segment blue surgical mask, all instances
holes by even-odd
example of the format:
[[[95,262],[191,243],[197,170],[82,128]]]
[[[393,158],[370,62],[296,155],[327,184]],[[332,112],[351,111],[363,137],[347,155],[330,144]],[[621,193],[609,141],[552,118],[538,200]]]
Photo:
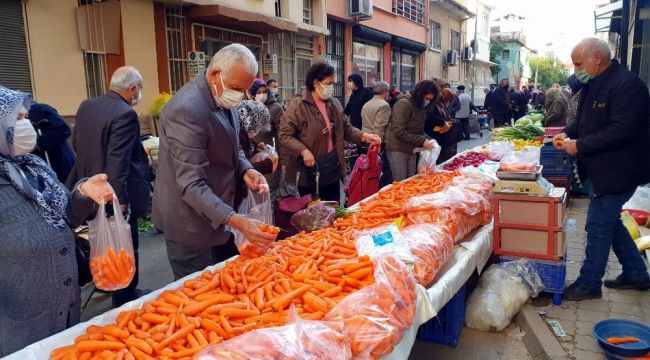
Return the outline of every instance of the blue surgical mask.
[[[594,77],[588,73],[584,70],[580,70],[582,71],[577,72],[574,74],[579,81],[583,84],[587,84],[589,80],[590,80]]]
[[[423,99],[422,108],[426,108],[430,103],[430,101],[425,99],[424,101]]]

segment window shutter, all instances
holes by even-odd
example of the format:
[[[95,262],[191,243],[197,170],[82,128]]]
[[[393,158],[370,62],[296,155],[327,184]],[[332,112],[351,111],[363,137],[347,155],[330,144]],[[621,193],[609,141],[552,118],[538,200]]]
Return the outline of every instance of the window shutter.
[[[23,5],[21,0],[4,0],[0,2],[0,30],[0,52],[0,85],[16,90],[32,93],[32,87],[30,71],[30,67],[24,23]]]

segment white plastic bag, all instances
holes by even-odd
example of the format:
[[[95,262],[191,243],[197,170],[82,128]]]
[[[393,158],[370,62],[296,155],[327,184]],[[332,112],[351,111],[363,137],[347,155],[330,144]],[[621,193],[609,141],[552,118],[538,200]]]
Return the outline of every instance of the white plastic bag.
[[[243,216],[261,225],[273,225],[273,212],[269,193],[260,193],[249,190],[247,197],[243,200],[238,212]],[[241,255],[251,257],[256,257],[262,255],[267,249],[262,249],[259,246],[248,241],[240,231],[230,228],[234,235],[234,241]]]
[[[429,150],[425,150],[424,148],[417,148],[412,151],[415,153],[420,152],[420,157],[418,163],[418,174],[422,175],[431,174],[437,172],[436,163],[442,149],[438,143],[433,139],[427,141],[433,144],[433,148]]]
[[[130,284],[135,273],[135,262],[130,227],[122,215],[118,199],[114,195],[112,203],[114,215],[107,219],[104,203],[100,204],[96,217],[88,222],[89,227],[90,259],[90,268],[96,288],[111,291],[125,288]]]
[[[355,240],[355,244],[357,251],[360,256],[369,255],[373,260],[385,255],[389,255],[394,256],[406,264],[413,264],[416,260],[411,251],[408,243],[395,224],[381,226],[373,229],[355,232],[354,234]]]
[[[486,331],[499,332],[509,325],[512,319],[531,296],[536,297],[542,289],[543,285],[539,276],[527,260],[516,260],[492,265],[482,275],[476,289],[472,293],[468,300],[466,309],[465,322],[467,326],[480,331]]]
[[[632,210],[640,210],[650,212],[650,188],[648,185],[644,185],[638,187],[628,202],[625,203],[622,208]]]
[[[513,152],[503,157],[500,162],[500,169],[507,172],[526,173],[535,173],[540,159],[540,148],[531,146],[529,146]]]
[[[508,141],[497,141],[493,142],[490,142],[487,146],[488,153],[491,160],[495,161],[499,161],[505,156],[513,152],[514,148],[513,144]]]

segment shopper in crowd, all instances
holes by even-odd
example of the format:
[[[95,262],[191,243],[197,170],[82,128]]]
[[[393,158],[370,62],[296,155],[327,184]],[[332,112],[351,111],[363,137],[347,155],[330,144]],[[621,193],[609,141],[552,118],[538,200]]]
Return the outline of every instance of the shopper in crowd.
[[[491,103],[491,109],[492,115],[494,119],[494,127],[502,127],[510,122],[511,104],[508,92],[509,88],[509,81],[506,77],[500,81],[499,87],[495,88],[492,94]]]
[[[461,106],[461,104],[459,96],[452,91],[451,92],[451,87],[448,83],[446,84],[445,84],[443,89],[449,90],[449,91],[452,95],[452,99],[448,104],[448,111],[450,115],[454,118],[457,118],[456,114],[459,110]]]
[[[29,105],[25,94],[0,86],[0,200],[0,242],[2,250],[0,254],[0,292],[2,299],[0,310],[0,327],[1,331],[0,358],[78,323],[80,319],[80,289],[77,282],[77,268],[74,235],[70,228],[78,226],[96,209],[95,202],[110,201],[114,195],[105,174],[96,175],[76,184],[70,193],[47,164],[40,158],[29,153],[37,146],[37,134],[27,117]]]
[[[137,219],[145,215],[149,209],[150,178],[148,158],[140,141],[140,127],[137,114],[132,107],[138,104],[142,98],[143,79],[138,70],[129,66],[117,68],[111,77],[109,93],[99,97],[82,101],[76,115],[72,143],[77,156],[76,163],[66,183],[70,189],[80,180],[98,173],[106,173],[121,205],[124,215],[128,217],[136,262],[136,270],[132,281],[127,288],[113,292],[112,296],[114,305],[119,306],[149,292],[137,289],[139,274],[138,258],[139,238]]]
[[[279,158],[277,152],[270,156],[255,161],[252,159],[255,154],[264,150],[264,143],[260,143],[255,140],[263,133],[268,133],[271,128],[271,120],[269,111],[263,103],[255,100],[245,100],[240,105],[238,109],[240,123],[239,138],[240,146],[244,152],[246,157],[250,162],[254,169],[267,177],[277,170]],[[247,195],[248,191],[244,186],[239,186],[236,196],[235,203],[238,206]]]
[[[546,127],[563,127],[566,125],[568,106],[567,101],[562,90],[554,87],[547,91],[545,97],[545,116],[543,120],[543,125]]]
[[[581,92],[583,85],[577,78],[573,73],[567,80],[567,84],[571,90],[571,94],[567,101],[568,105],[567,110],[567,120],[566,122],[567,126],[574,122],[577,116],[577,110]]]
[[[266,83],[260,79],[255,79],[249,91],[249,99],[257,101],[263,104],[267,107],[270,117],[270,130],[259,131],[252,141],[262,148],[267,144],[274,145],[278,154],[281,152],[281,145],[278,140],[277,136],[281,118],[284,113],[284,109],[270,91]],[[271,193],[274,194],[279,185],[279,172],[271,172],[269,173],[263,173],[270,188]]]
[[[535,103],[534,104],[536,109],[541,109],[544,107],[545,103],[545,99],[546,97],[544,88],[542,86],[538,86],[538,93],[535,99]]]
[[[381,143],[381,138],[374,134],[364,133],[344,119],[338,101],[333,96],[335,68],[324,62],[316,62],[307,72],[305,81],[306,87],[302,94],[296,95],[289,104],[281,122],[279,136],[287,162],[288,169],[287,176],[292,180],[296,171],[301,171],[298,188],[301,195],[316,194],[323,200],[340,201],[340,181],[345,175],[344,141],[359,143]],[[318,173],[318,189],[316,180]]]
[[[279,85],[276,79],[270,79],[265,83],[267,83],[270,94],[276,99],[277,103],[282,104],[283,104],[279,91]]]
[[[386,129],[390,120],[391,112],[391,107],[387,101],[389,96],[389,84],[384,81],[379,81],[373,88],[374,97],[362,107],[362,132],[369,133],[377,135],[383,142],[385,138]],[[393,182],[385,149],[385,144],[382,144],[381,156],[382,158],[382,174],[380,180],[380,188]]]
[[[361,111],[364,105],[373,98],[373,94],[371,90],[364,87],[363,81],[360,75],[356,74],[353,74],[348,77],[348,88],[352,89],[352,93],[344,110],[344,114],[349,117],[349,120],[352,125],[358,129],[362,129],[362,124]]]
[[[176,280],[180,278],[232,257],[238,253],[232,233],[226,230],[226,225],[241,232],[251,242],[266,246],[273,241],[273,236],[260,231],[256,223],[235,213],[235,197],[238,187],[245,186],[252,191],[268,191],[268,186],[263,175],[253,168],[240,146],[238,132],[240,127],[237,109],[246,90],[250,88],[258,71],[257,60],[248,48],[240,44],[231,44],[218,51],[213,57],[205,73],[184,85],[166,105],[161,115],[161,126],[160,146],[152,213],[152,221],[165,235],[167,254]]]
[[[457,97],[458,95],[460,105],[458,110],[455,115],[455,118],[460,121],[463,131],[464,136],[464,140],[471,140],[469,124],[469,118],[472,110],[476,110],[469,95],[465,93],[465,86],[461,84],[457,88]]]
[[[75,162],[75,155],[71,147],[67,141],[71,134],[71,130],[64,120],[55,109],[47,104],[32,102],[29,108],[29,118],[38,133],[37,144],[34,154],[47,161],[56,174],[60,182],[65,182]]]
[[[391,108],[392,108],[397,101],[401,94],[400,90],[395,87],[395,85],[393,85],[390,91],[388,102]]]
[[[484,104],[483,106],[484,110],[490,113],[490,107],[492,95],[491,89],[487,88],[485,88],[484,91],[485,98],[484,99]]]
[[[430,104],[435,101],[439,93],[439,89],[433,80],[423,80],[416,84],[411,95],[404,95],[393,107],[392,115],[386,135],[386,147],[392,174],[394,181],[400,181],[416,174],[416,156],[413,152],[414,148],[423,147],[428,150],[433,147],[424,133],[425,124],[427,117],[427,110]],[[444,126],[444,121],[430,125],[434,126]]]
[[[631,197],[637,186],[650,182],[650,170],[645,155],[650,153],[650,98],[647,87],[639,77],[622,67],[616,60],[612,60],[610,49],[606,41],[596,38],[587,38],[579,42],[571,53],[577,79],[583,84],[581,99],[576,121],[572,122],[565,130],[554,138],[554,145],[572,155],[577,155],[579,163],[579,172],[582,180],[589,179],[593,187],[586,220],[587,243],[585,250],[586,255],[578,279],[565,290],[563,299],[576,301],[603,297],[601,287],[610,251],[613,250],[624,271],[616,278],[605,280],[604,284],[607,288],[646,290],[650,289],[650,278],[645,264],[636,246],[620,218],[622,207]]]
[[[512,111],[512,115],[515,120],[519,119],[527,114],[528,110],[528,103],[524,93],[521,91],[517,91],[512,88],[510,92],[510,96]]]

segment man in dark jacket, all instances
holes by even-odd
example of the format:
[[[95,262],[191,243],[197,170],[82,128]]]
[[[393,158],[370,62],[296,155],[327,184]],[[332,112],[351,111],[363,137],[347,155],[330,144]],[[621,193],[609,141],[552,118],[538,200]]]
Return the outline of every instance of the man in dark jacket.
[[[581,179],[590,179],[593,186],[587,217],[586,231],[587,235],[586,256],[578,279],[565,290],[563,298],[574,301],[602,297],[601,286],[611,248],[622,265],[623,271],[616,279],[605,280],[604,285],[609,288],[646,290],[650,289],[650,278],[645,264],[628,232],[619,218],[623,204],[629,200],[637,186],[650,182],[650,168],[645,157],[650,151],[650,100],[647,87],[636,75],[626,70],[615,60],[611,60],[611,53],[606,41],[595,38],[588,38],[581,41],[574,49],[571,55],[578,79],[584,84],[578,108],[577,119],[554,138],[555,146],[578,158]]]
[[[509,80],[505,78],[501,80],[499,87],[494,90],[492,94],[490,106],[491,112],[494,119],[494,123],[495,127],[501,127],[505,125],[510,119],[510,113],[511,109],[510,100],[508,92],[509,88]]]
[[[348,116],[352,125],[358,129],[362,129],[362,124],[361,111],[364,104],[372,99],[374,95],[370,89],[365,88],[361,76],[357,74],[353,74],[348,77],[348,86],[353,90],[348,102],[344,110],[344,114]]]
[[[527,100],[524,93],[520,91],[516,91],[511,88],[510,97],[512,109],[512,115],[515,121],[526,115],[528,111],[527,104]]]
[[[147,158],[140,141],[140,127],[137,113],[131,108],[141,101],[143,78],[134,67],[125,66],[117,69],[111,77],[110,92],[97,98],[89,99],[81,103],[76,115],[72,142],[77,156],[77,161],[67,181],[67,187],[72,188],[79,180],[98,173],[106,173],[110,184],[113,188],[124,213],[130,212],[129,220],[136,263],[136,272],[130,285],[127,288],[113,292],[113,304],[117,306],[144,295],[146,291],[137,290],[138,276],[138,233],[137,218],[145,215],[149,206],[149,194],[150,190]]]
[[[33,125],[38,131],[37,145],[34,154],[47,161],[56,174],[59,181],[64,184],[75,162],[75,155],[67,140],[72,133],[69,127],[55,109],[46,104],[36,103],[32,103],[29,109],[29,118]]]

